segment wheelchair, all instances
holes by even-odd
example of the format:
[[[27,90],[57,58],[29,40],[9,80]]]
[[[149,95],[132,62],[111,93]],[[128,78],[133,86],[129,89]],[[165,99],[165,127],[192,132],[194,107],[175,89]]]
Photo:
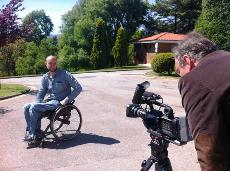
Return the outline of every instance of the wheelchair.
[[[28,145],[29,147],[36,146],[44,147],[44,142],[46,138],[47,140],[47,136],[52,134],[55,140],[57,141],[70,140],[76,137],[80,132],[80,131],[82,124],[82,118],[80,110],[74,105],[75,100],[74,100],[69,103],[68,104],[59,106],[57,109],[53,110],[49,110],[44,112],[39,119],[42,119],[47,118],[48,120],[48,125],[42,133],[42,136],[37,139],[36,142],[29,143]]]

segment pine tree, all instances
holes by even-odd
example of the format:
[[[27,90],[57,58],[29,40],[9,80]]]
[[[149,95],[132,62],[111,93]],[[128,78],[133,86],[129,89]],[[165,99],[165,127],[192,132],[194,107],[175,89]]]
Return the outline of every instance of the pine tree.
[[[177,33],[186,33],[193,30],[196,22],[199,16],[200,16],[201,8],[201,1],[203,0],[155,0],[155,4],[153,6],[153,12],[151,13],[152,17],[149,18],[153,20],[151,21],[150,19],[150,28],[155,28],[159,32],[165,31]],[[146,24],[149,25],[149,23]]]
[[[128,64],[128,44],[126,34],[124,28],[120,27],[117,33],[115,44],[112,49],[112,53],[114,58],[115,64],[117,66],[123,66]]]
[[[230,14],[230,5],[229,0],[203,0],[202,5],[202,11],[201,16],[200,16],[196,25],[196,30],[214,41],[219,47],[220,49],[229,50],[230,50],[230,32],[229,30],[230,26],[230,22],[229,18]]]
[[[105,68],[108,64],[107,55],[107,47],[106,45],[107,41],[106,35],[105,22],[101,19],[97,19],[96,22],[96,29],[94,34],[93,45],[92,51],[91,54],[91,61],[94,67],[95,68],[99,69],[100,68]]]

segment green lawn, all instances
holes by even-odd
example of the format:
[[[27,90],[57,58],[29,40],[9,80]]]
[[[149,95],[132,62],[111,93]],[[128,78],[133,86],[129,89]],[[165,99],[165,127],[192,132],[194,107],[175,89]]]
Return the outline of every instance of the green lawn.
[[[148,69],[148,68],[144,66],[140,66],[135,65],[131,66],[127,66],[119,67],[106,68],[102,69],[90,70],[81,69],[78,71],[72,73],[80,73],[95,72],[109,72],[118,71],[122,71],[137,70]]]
[[[158,73],[157,73],[153,71],[150,71],[145,74],[152,77],[156,76],[164,78],[179,78],[179,76],[174,72],[170,75],[169,75],[166,73],[160,73],[162,74]]]
[[[24,92],[28,90],[28,87],[22,86],[24,85],[12,84],[1,84],[0,91],[0,98],[3,97],[5,97],[19,94]]]

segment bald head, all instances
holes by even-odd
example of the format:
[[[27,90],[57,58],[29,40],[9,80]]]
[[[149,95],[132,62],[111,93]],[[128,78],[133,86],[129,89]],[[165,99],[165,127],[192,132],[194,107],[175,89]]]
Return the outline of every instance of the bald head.
[[[57,58],[58,57],[54,56],[51,55],[47,57],[46,60],[46,61],[49,60],[56,60],[57,62]]]
[[[46,59],[46,63],[45,61],[47,69],[51,72],[55,72],[57,68],[57,57],[55,56],[48,56]]]

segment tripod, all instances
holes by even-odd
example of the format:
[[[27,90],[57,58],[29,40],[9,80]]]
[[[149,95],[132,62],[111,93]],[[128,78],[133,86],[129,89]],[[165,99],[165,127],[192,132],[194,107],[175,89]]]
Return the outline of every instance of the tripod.
[[[169,144],[170,143],[165,140],[161,138],[157,137],[154,135],[150,133],[151,141],[149,145],[151,148],[151,155],[148,159],[143,161],[141,165],[141,170],[139,171],[148,171],[155,162],[155,171],[172,171],[172,168],[171,163],[168,157],[168,153],[167,149]]]

